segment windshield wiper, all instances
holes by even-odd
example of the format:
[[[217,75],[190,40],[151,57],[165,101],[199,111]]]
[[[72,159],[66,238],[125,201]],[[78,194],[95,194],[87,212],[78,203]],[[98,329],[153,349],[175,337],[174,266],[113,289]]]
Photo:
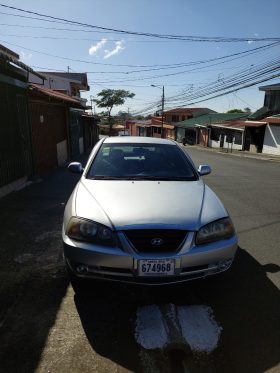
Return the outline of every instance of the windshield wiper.
[[[131,180],[147,180],[164,181],[191,181],[195,179],[193,177],[181,176],[150,176],[140,175],[142,176],[129,177],[126,179]]]
[[[92,176],[88,177],[88,179],[95,180],[121,180],[125,179],[121,176],[113,176],[99,175],[95,175],[97,176]]]

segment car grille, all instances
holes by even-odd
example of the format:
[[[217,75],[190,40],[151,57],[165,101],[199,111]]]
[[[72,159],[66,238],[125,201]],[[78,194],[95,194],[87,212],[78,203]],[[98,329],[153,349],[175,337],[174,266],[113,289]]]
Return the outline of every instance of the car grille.
[[[183,230],[161,229],[156,230],[152,229],[148,229],[144,230],[141,229],[137,230],[128,230],[124,231],[125,234],[134,247],[138,252],[145,253],[162,253],[175,252],[179,250],[186,236],[187,232]]]

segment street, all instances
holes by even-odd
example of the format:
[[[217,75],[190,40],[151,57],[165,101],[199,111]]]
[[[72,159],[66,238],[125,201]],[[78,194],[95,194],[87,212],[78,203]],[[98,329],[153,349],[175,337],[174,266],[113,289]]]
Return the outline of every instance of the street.
[[[239,238],[239,249],[234,264],[228,272],[220,276],[168,287],[147,287],[106,283],[89,283],[84,294],[77,296],[72,289],[63,265],[62,248],[60,233],[64,206],[78,178],[61,167],[25,188],[0,200],[1,219],[0,232],[0,291],[1,295],[0,312],[0,373],[38,373],[141,372],[145,373],[196,372],[280,372],[280,257],[279,253],[280,231],[280,164],[276,162],[240,157],[189,147],[185,147],[196,164],[210,164],[213,171],[203,179],[218,195],[231,215]],[[169,350],[146,350],[136,342],[135,329],[138,308],[148,305],[158,305],[162,312],[171,305],[177,306],[202,305],[211,307],[215,320],[222,329],[217,349],[210,354],[194,354],[175,344]]]

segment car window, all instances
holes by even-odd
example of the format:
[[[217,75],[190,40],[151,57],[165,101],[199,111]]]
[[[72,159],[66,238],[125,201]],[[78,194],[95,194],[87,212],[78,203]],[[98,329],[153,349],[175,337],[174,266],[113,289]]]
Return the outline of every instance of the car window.
[[[173,145],[159,144],[103,144],[93,161],[87,175],[88,178],[99,178],[104,179],[109,178],[134,179],[185,180],[196,180],[197,178],[195,171],[185,155],[178,147]]]

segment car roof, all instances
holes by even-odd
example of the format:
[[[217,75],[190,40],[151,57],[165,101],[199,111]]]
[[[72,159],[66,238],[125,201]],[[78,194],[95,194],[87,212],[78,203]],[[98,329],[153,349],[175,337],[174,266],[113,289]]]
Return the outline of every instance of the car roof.
[[[151,137],[147,137],[127,136],[116,136],[114,137],[109,137],[104,140],[104,143],[108,144],[111,143],[123,143],[130,144],[128,143],[135,144],[161,144],[172,145],[176,145],[176,144],[173,140],[165,139]]]

